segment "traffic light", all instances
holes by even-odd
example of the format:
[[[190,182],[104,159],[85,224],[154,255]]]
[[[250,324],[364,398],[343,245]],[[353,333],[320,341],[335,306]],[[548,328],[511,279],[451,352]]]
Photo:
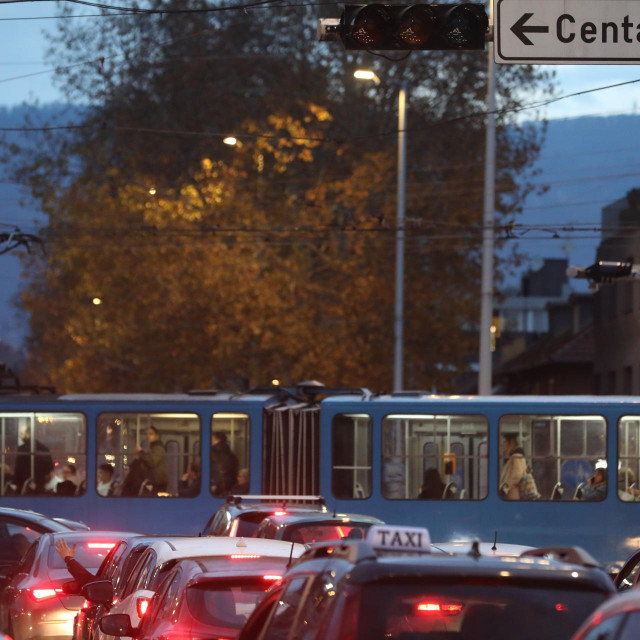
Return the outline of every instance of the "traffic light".
[[[484,49],[486,34],[488,30],[488,17],[482,4],[463,3],[438,5],[426,4],[404,5],[372,4],[346,4],[337,30],[347,50],[471,50]]]

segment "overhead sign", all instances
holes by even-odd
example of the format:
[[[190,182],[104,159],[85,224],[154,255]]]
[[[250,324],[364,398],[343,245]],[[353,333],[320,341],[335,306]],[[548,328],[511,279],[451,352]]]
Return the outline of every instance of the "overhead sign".
[[[636,0],[496,0],[494,17],[495,62],[500,63],[563,64],[640,64],[640,2]]]

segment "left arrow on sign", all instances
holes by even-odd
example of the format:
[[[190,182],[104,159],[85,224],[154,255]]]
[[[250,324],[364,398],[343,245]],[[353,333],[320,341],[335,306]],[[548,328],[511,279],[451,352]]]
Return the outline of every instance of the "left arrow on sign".
[[[533,42],[527,37],[526,33],[549,33],[549,26],[536,26],[530,25],[526,26],[526,22],[535,14],[531,13],[525,13],[519,19],[511,28],[511,30],[521,41],[524,45],[533,45]]]

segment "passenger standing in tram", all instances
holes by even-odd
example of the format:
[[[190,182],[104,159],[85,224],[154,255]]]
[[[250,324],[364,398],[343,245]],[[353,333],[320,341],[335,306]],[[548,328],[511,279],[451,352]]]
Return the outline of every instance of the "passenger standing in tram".
[[[437,469],[431,468],[424,471],[423,478],[423,482],[420,493],[418,496],[419,499],[433,500],[442,499],[446,485],[442,480],[440,474]]]
[[[250,490],[249,475],[249,471],[247,468],[239,469],[235,484],[232,488],[230,492],[234,495],[244,495],[249,494]]]
[[[156,493],[166,491],[168,483],[168,466],[165,448],[159,437],[158,430],[151,424],[147,430],[147,435],[149,443],[149,451],[143,451],[142,447],[137,447],[136,452],[146,464],[149,474],[149,479],[153,487],[153,492]]]
[[[25,425],[21,428],[19,436],[22,443],[17,448],[18,453],[15,466],[14,475],[14,481],[17,487],[18,495],[25,489],[25,482],[31,478],[34,482],[35,486],[26,488],[27,492],[45,493],[45,485],[50,478],[50,474],[54,469],[54,465],[48,447],[36,440],[32,452],[31,429],[30,425]],[[33,456],[33,477],[31,471],[31,460]]]
[[[502,450],[505,460],[499,484],[501,495],[508,500],[520,500],[520,483],[527,472],[527,467],[524,450],[520,447],[517,433],[503,433],[501,442]]]
[[[226,433],[219,431],[212,432],[211,447],[211,490],[214,495],[219,496],[225,496],[229,494],[236,481],[239,465],[237,457],[232,451],[227,441]]]

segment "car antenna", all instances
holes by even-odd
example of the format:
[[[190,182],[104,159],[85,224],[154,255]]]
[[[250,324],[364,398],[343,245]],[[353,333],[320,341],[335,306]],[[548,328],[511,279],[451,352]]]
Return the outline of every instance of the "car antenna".
[[[332,516],[334,519],[337,515],[337,501],[334,501],[333,515]]]
[[[294,547],[295,543],[293,541],[291,544],[290,554],[289,559],[287,564],[287,568],[289,568],[292,562],[292,559]]]
[[[491,550],[495,552],[497,549],[497,541],[498,533],[496,530],[494,533],[494,542],[492,548],[491,546]]]

